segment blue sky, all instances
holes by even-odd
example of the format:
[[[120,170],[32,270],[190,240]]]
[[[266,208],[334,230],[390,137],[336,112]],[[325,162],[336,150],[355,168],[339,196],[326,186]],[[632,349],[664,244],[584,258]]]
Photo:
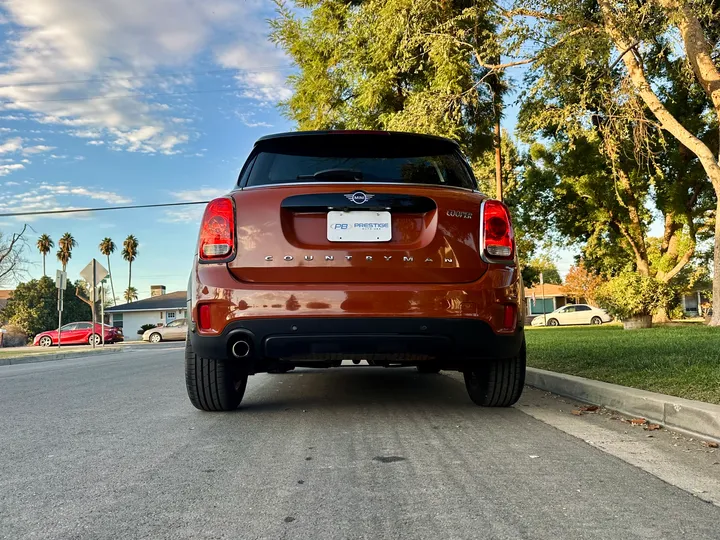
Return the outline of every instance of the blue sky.
[[[284,80],[293,69],[285,55],[267,40],[267,18],[272,16],[272,3],[266,0],[147,0],[140,2],[109,0],[0,0],[0,212],[42,210],[203,200],[226,193],[236,180],[237,174],[255,139],[267,133],[290,130],[294,127],[278,113],[277,101],[290,95]],[[142,298],[149,295],[150,285],[163,283],[169,291],[185,289],[202,206],[144,210],[121,210],[91,214],[25,218],[0,218],[0,232],[18,231],[26,221],[30,226],[29,277],[42,275],[41,257],[33,247],[38,234],[47,233],[56,241],[66,231],[79,241],[67,270],[73,280],[93,256],[106,263],[97,250],[101,239],[109,235],[119,247],[126,236],[133,233],[140,241],[139,257],[133,266],[133,283]],[[128,270],[118,251],[111,261],[117,296],[127,287]],[[516,108],[509,107],[503,125],[513,131]],[[570,253],[562,252],[558,261],[563,274],[571,263]],[[59,266],[53,252],[47,263],[51,276]]]
[[[289,94],[284,81],[291,68],[283,53],[267,41],[267,18],[272,15],[272,3],[262,0],[157,0],[137,2],[106,0],[0,0],[0,212],[205,200],[225,193],[232,187],[240,167],[255,140],[264,134],[293,128],[278,112],[276,102]],[[109,235],[119,246],[129,233],[140,238],[140,254],[133,266],[133,282],[142,297],[148,295],[151,284],[165,284],[169,291],[185,289],[202,207],[179,207],[171,209],[125,210],[79,215],[0,219],[0,231],[10,232],[30,224],[29,276],[38,278],[42,274],[41,257],[33,247],[38,234],[47,233],[56,241],[65,232],[71,232],[79,243],[67,268],[72,280],[93,256],[102,260],[97,247],[102,238]],[[117,295],[127,286],[128,269],[118,252],[111,260]],[[47,265],[50,274],[59,266],[53,254]]]

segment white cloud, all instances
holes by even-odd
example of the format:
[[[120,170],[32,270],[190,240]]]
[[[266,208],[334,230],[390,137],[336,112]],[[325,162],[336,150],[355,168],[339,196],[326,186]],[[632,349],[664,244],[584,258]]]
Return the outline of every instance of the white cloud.
[[[243,70],[237,76],[247,95],[268,100],[287,96],[283,77],[266,66],[288,62],[266,39],[267,27],[265,20],[272,12],[272,4],[264,0],[148,0],[141,2],[106,0],[3,0],[3,11],[14,26],[3,55],[3,71],[0,75],[0,108],[6,110],[5,120],[29,120],[62,126],[70,135],[107,142],[113,149],[140,152],[174,154],[189,141],[188,120],[177,115],[180,98],[151,95],[158,92],[175,93],[187,90],[194,76],[156,76],[166,72],[196,71],[195,60],[211,52],[222,66]],[[242,36],[242,43],[227,44],[227,39]]]
[[[12,139],[7,140],[3,143],[0,144],[0,154],[7,153],[11,153],[16,152],[22,148],[22,138],[17,137]]]
[[[244,125],[251,128],[258,127],[264,127],[269,128],[274,126],[266,122],[262,121],[253,121],[254,113],[247,113],[236,111],[235,113],[238,118],[242,121]]]
[[[81,187],[75,187],[64,184],[59,185],[41,184],[38,188],[39,190],[50,193],[54,195],[71,195],[85,197],[113,204],[126,204],[132,202],[132,199],[126,197],[113,192],[97,190]]]
[[[46,212],[56,210],[80,209],[89,207],[87,199],[98,200],[111,204],[122,204],[131,202],[131,199],[113,192],[98,190],[92,188],[65,184],[44,184],[31,187],[24,187],[25,191],[13,193],[6,193],[0,200],[0,212]],[[14,219],[22,221],[37,219],[42,216],[19,216]],[[73,218],[87,217],[91,214],[84,212],[72,214]],[[68,215],[58,214],[50,214],[45,217],[63,218],[68,219]]]
[[[229,189],[224,189],[205,187],[200,188],[202,189],[194,190],[187,190],[173,193],[173,196],[180,201],[205,201],[224,196],[228,194]]]
[[[104,145],[105,143],[104,141],[100,140],[92,140],[87,142],[88,145]]]
[[[203,205],[199,205],[195,206],[191,206],[180,209],[171,209],[165,210],[163,217],[157,220],[164,223],[194,223],[199,224],[202,218],[204,207]]]
[[[9,181],[7,183],[6,181],[4,185],[9,187],[14,186],[16,186],[21,185],[17,182]]]
[[[56,147],[44,145],[35,145],[37,146],[24,147],[21,152],[25,155],[30,155],[37,154],[50,151],[55,149]]]
[[[263,32],[258,32],[256,28],[251,39],[247,35],[243,41],[221,49],[217,54],[217,59],[221,66],[240,69],[236,79],[244,89],[242,96],[258,100],[274,102],[287,99],[291,96],[291,91],[286,85],[286,74],[280,69],[267,69],[290,64],[282,51],[269,42]]]
[[[17,163],[14,164],[0,165],[0,177],[9,175],[12,172],[16,170],[20,170],[25,168],[23,164]]]

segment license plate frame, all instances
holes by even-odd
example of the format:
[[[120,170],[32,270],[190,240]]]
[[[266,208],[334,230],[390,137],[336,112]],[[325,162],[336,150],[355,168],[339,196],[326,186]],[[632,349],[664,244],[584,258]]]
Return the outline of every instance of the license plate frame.
[[[389,242],[392,238],[392,220],[390,211],[358,210],[350,211],[329,211],[327,215],[327,239],[331,242],[361,242],[370,243]]]

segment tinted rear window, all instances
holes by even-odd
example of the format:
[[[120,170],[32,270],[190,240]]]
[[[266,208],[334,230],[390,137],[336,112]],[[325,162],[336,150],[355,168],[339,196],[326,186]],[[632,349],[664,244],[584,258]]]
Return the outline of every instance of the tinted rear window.
[[[355,182],[417,184],[460,187],[474,189],[475,183],[458,153],[430,155],[388,156],[379,157],[363,155],[357,156],[350,151],[345,155],[312,155],[277,152],[261,152],[257,154],[247,179],[247,186],[270,185],[303,182]]]

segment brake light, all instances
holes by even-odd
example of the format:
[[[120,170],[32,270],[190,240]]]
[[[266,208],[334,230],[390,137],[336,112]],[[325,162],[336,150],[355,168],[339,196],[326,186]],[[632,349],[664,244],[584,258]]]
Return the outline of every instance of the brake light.
[[[495,200],[486,200],[482,206],[481,252],[489,259],[494,260],[512,260],[514,257],[514,234],[508,211],[504,204]]]
[[[199,258],[204,261],[223,260],[233,255],[235,241],[234,206],[231,198],[219,198],[211,201],[206,208],[201,225],[199,241]]]

